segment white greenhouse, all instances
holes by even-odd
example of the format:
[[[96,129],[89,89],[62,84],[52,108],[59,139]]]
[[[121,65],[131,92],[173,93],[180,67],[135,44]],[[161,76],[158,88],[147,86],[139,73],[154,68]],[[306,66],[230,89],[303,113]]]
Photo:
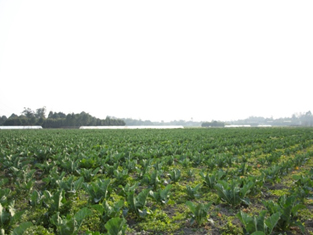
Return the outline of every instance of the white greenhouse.
[[[185,127],[181,126],[81,126],[80,129],[182,129]]]
[[[251,125],[235,125],[231,124],[233,125],[225,125],[225,128],[231,128],[244,127],[251,127]]]
[[[0,126],[0,129],[42,129],[42,126]]]

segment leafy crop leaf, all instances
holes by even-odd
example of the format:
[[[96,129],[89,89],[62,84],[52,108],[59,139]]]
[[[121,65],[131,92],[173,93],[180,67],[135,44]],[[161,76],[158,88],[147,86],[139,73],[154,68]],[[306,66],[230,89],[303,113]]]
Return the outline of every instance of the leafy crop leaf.
[[[146,189],[144,190],[138,194],[136,203],[136,207],[140,209],[141,209],[145,206],[147,197],[149,193],[150,190],[148,189]]]
[[[271,234],[278,221],[280,218],[281,214],[278,212],[276,213],[275,213],[268,218],[266,219],[265,224],[267,225],[269,232],[269,234]]]
[[[10,218],[10,213],[6,212],[5,207],[4,209],[1,203],[0,206],[0,225],[2,225],[1,227],[5,225]]]
[[[205,221],[207,217],[208,211],[212,203],[202,204],[203,203],[195,204],[190,201],[187,201],[186,204],[192,213],[192,224],[195,220],[199,226],[200,225]]]
[[[21,223],[18,227],[13,230],[12,235],[23,235],[23,234],[27,229],[33,225],[31,222],[23,222],[25,223]]]
[[[85,207],[83,208],[76,213],[74,217],[75,217],[75,219],[77,222],[77,227],[80,227],[84,219],[92,214],[92,212],[87,208]]]
[[[196,210],[195,212],[195,206],[191,201],[187,201],[186,204],[192,213],[195,214]]]
[[[255,231],[257,232],[254,232],[250,235],[267,235],[265,233],[260,231]]]
[[[105,228],[107,229],[108,233],[108,235],[124,235],[127,227],[126,222],[127,221],[123,218],[120,218],[116,217],[111,219],[105,224]]]

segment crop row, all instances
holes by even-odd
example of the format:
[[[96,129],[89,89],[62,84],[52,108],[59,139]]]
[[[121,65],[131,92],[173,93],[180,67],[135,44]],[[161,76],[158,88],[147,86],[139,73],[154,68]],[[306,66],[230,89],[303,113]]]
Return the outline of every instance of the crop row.
[[[256,128],[254,129],[195,129],[173,130],[22,130],[0,131],[0,222],[1,234],[121,234],[125,233],[134,234],[144,230],[148,233],[160,232],[164,234],[178,233],[187,234],[195,233],[202,234],[268,234],[292,231],[307,233],[311,230],[309,223],[313,213],[309,213],[312,203],[313,173],[312,168],[313,146],[313,130],[301,128]]]

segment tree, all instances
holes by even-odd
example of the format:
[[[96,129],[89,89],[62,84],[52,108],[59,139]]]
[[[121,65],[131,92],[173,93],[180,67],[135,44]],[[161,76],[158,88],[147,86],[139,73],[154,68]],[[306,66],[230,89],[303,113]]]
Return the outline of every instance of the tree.
[[[312,126],[313,124],[313,116],[311,112],[312,111],[309,111],[305,113],[305,114],[301,116],[302,124],[302,125],[307,126]]]
[[[7,117],[6,116],[2,116],[1,118],[0,116],[0,125],[4,125],[3,124],[7,119]]]
[[[54,112],[50,111],[48,115],[48,118],[57,119],[62,118],[66,118],[66,114],[65,114],[61,112],[56,113],[58,112]]]
[[[51,110],[48,115],[48,118],[53,118],[53,112]]]
[[[24,108],[22,115],[18,116],[13,113],[8,119],[4,116],[0,118],[0,125],[12,126],[25,125],[39,125],[45,128],[57,128],[86,126],[95,125],[103,126],[104,125],[113,125],[124,126],[125,122],[123,120],[112,117],[107,116],[106,119],[99,119],[92,116],[84,111],[78,114],[65,114],[61,112],[54,112],[50,111],[46,119],[46,107],[36,109],[36,113],[29,108]]]
[[[10,119],[14,118],[18,118],[18,115],[17,115],[13,113],[12,113],[10,117],[8,118]]]
[[[43,119],[45,118],[46,109],[45,105],[44,107],[40,108],[37,109],[35,115],[36,118]]]
[[[203,127],[224,127],[225,125],[225,123],[217,121],[214,121],[210,122],[205,122],[200,125]]]
[[[34,111],[33,111],[29,108],[25,108],[24,106],[24,111],[22,112],[22,116],[23,115],[28,118],[32,118],[35,117]]]

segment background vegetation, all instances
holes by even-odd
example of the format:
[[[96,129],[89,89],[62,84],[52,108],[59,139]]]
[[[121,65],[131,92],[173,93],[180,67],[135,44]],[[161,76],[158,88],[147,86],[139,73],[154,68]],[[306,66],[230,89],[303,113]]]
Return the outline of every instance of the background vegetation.
[[[12,114],[8,119],[5,115],[0,118],[0,125],[9,126],[19,126],[38,125],[44,128],[77,128],[81,126],[124,126],[125,124],[124,120],[108,117],[106,119],[102,119],[96,118],[85,112],[82,112],[78,114],[67,114],[60,112],[52,112],[51,110],[46,118],[46,111],[45,107],[38,109],[34,111],[28,108],[24,108],[24,110],[20,115]]]
[[[292,117],[279,118],[277,119],[252,116],[246,119],[229,121],[222,121],[212,120],[211,122],[205,121],[193,121],[193,119],[189,120],[177,120],[166,122],[163,121],[159,122],[154,122],[149,120],[145,120],[128,118],[122,118],[106,117],[106,119],[102,119],[96,118],[85,112],[84,111],[78,114],[70,113],[72,114],[67,114],[60,112],[52,112],[51,110],[46,118],[46,110],[44,106],[34,111],[29,108],[24,108],[24,109],[20,116],[13,113],[10,117],[2,116],[0,118],[0,125],[12,126],[25,125],[39,125],[45,128],[77,128],[80,126],[121,126],[125,125],[130,126],[155,126],[178,125],[186,127],[223,127],[226,125],[245,125],[256,126],[260,125],[281,126],[313,126],[313,116],[310,111],[303,113],[293,114]]]

